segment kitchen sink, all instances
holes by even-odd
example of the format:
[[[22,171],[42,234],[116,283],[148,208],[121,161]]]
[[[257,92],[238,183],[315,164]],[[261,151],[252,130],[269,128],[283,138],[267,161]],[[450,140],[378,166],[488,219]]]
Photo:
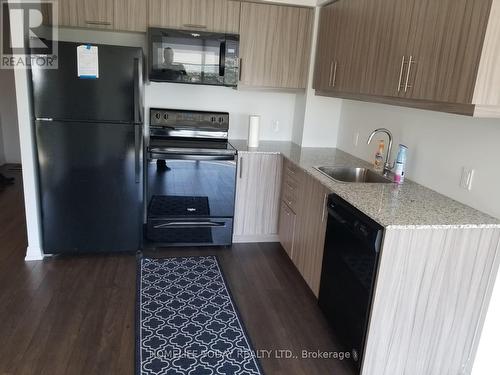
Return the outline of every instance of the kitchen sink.
[[[367,168],[353,167],[335,167],[321,166],[319,167],[315,167],[317,170],[336,181],[350,183],[392,183],[393,181],[387,178],[382,175],[371,170]]]

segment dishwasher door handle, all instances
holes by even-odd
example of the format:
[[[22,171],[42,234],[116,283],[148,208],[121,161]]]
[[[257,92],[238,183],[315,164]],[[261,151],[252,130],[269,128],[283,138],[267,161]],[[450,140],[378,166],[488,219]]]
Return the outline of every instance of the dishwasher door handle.
[[[328,207],[328,214],[338,222],[343,225],[347,225],[348,227],[348,221],[340,214],[334,209],[335,206],[331,204],[329,204]]]

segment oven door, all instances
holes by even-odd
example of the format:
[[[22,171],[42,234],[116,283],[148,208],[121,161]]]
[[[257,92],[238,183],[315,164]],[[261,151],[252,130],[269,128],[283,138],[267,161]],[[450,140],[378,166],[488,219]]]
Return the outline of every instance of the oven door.
[[[232,35],[194,31],[151,28],[149,32],[149,80],[155,81],[228,86],[236,87],[238,83],[239,69],[239,35]]]
[[[147,239],[152,242],[168,245],[228,245],[232,243],[232,238],[236,177],[236,156],[223,153],[218,154],[211,152],[192,152],[183,154],[165,152],[161,153],[150,152],[147,169],[147,184],[148,196],[147,217]]]

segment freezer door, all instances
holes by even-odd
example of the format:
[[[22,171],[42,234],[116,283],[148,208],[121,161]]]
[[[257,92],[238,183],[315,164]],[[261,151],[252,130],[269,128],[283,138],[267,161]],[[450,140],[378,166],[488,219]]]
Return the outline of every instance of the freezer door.
[[[43,246],[45,254],[54,254],[84,252],[107,252],[136,251],[140,249],[142,236],[142,194],[143,190],[142,171],[142,126],[104,123],[65,123],[55,122],[36,122],[36,133],[38,148],[39,175],[43,233]]]
[[[59,42],[58,60],[58,69],[41,69],[34,66],[32,70],[33,94],[35,118],[49,118],[61,120],[134,123],[138,121],[137,107],[142,107],[141,101],[143,66],[142,50],[139,48],[98,45],[99,67],[99,79],[82,79],[77,76],[77,47],[83,43]]]

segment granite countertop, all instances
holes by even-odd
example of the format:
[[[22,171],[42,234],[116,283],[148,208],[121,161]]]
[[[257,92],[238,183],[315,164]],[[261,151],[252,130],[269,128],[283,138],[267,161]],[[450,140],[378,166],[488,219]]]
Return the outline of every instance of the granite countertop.
[[[343,183],[335,181],[313,168],[319,166],[339,166],[372,167],[369,163],[340,150],[335,148],[319,148],[301,147],[291,142],[281,141],[261,141],[258,148],[248,148],[246,140],[230,140],[231,144],[240,152],[279,153],[317,179],[325,186],[384,227],[491,227],[500,227],[500,220],[479,211],[414,182],[406,179],[404,184]]]

